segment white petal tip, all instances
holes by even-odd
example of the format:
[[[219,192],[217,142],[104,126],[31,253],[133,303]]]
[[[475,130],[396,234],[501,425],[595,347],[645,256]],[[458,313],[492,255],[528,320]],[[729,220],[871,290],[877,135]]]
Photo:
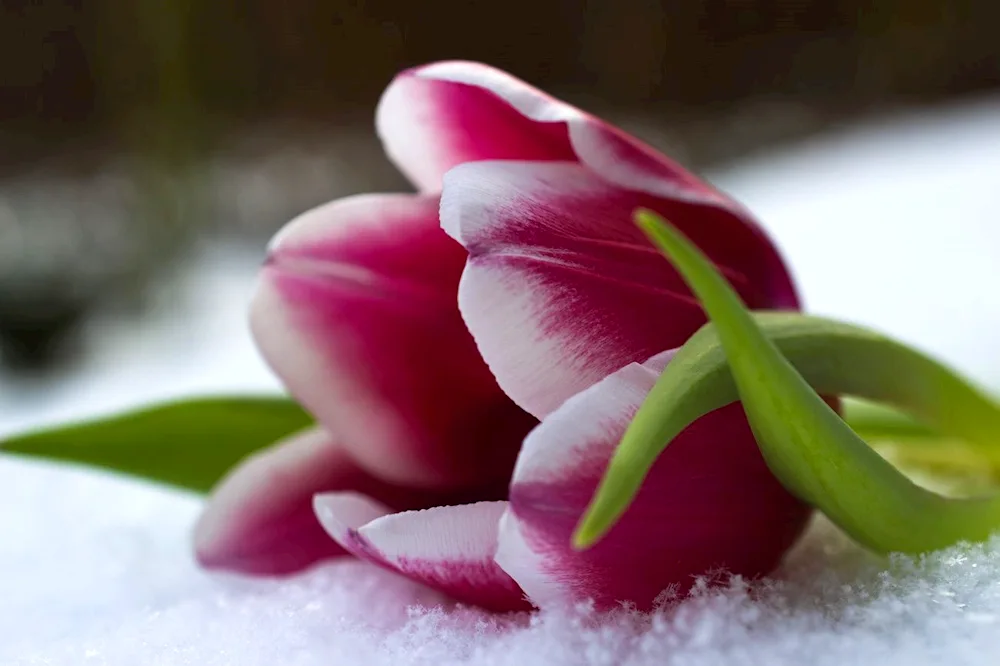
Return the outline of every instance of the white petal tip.
[[[389,508],[366,496],[350,492],[316,494],[313,499],[313,509],[321,525],[332,538],[345,547],[349,533],[381,517],[392,513]]]

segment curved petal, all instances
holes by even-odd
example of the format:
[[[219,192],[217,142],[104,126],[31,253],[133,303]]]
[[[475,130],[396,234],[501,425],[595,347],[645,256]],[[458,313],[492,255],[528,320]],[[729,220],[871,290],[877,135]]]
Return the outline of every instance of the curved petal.
[[[323,559],[343,554],[343,550],[331,543],[315,520],[309,500],[316,491],[357,485],[364,475],[328,434],[320,428],[308,430],[248,458],[235,468],[217,485],[195,528],[194,543],[196,558],[204,567],[266,575],[292,573]]]
[[[314,503],[316,514],[329,535],[345,549],[358,557],[431,586],[460,601],[499,611],[523,610],[530,607],[519,587],[493,560],[496,547],[498,521],[506,507],[506,502],[485,502],[456,506],[442,506],[424,510],[392,514],[389,508],[363,495],[352,493],[331,493],[316,496]]]
[[[334,436],[318,426],[296,434],[248,458],[236,467],[217,485],[195,528],[194,547],[198,562],[207,568],[230,570],[251,574],[274,575],[293,573],[322,560],[345,554],[344,550],[332,541],[317,521],[313,509],[313,495],[333,491],[354,491],[367,494],[398,510],[419,509],[468,499],[464,494],[444,494],[399,487],[373,477],[358,466]],[[507,488],[497,485],[476,490],[479,497],[503,497]]]
[[[576,160],[566,126],[556,122],[564,104],[498,70],[474,63],[438,63],[401,72],[386,89],[376,109],[376,129],[391,160],[421,191],[438,192],[441,188],[443,174],[456,165],[468,161],[489,159],[548,160]],[[439,68],[453,65],[481,74],[483,80],[493,80],[493,87],[449,80]],[[540,118],[547,106],[557,112],[548,122],[540,122],[524,113],[533,109]],[[511,102],[496,93],[496,89],[504,89],[506,83]]]
[[[282,574],[294,572],[323,559],[344,554],[343,550],[331,542],[317,522],[311,508],[311,498],[316,492],[339,488],[365,487],[368,492],[376,491],[378,483],[358,468],[330,434],[319,428],[311,428],[251,456],[234,468],[216,487],[195,528],[194,545],[198,562],[207,568],[232,570],[254,574]]]
[[[665,589],[684,594],[698,575],[725,571],[755,578],[772,570],[802,531],[810,514],[809,508],[785,491],[766,467],[738,403],[707,415],[685,430],[656,462],[632,506],[602,541],[587,551],[574,551],[570,537],[629,421],[650,390],[670,353],[655,357],[643,365],[630,364],[569,401],[543,421],[526,439],[512,481],[509,509],[502,519],[496,561],[541,608],[593,598],[599,608],[610,608],[625,600],[648,610]]]
[[[385,92],[376,112],[376,126],[391,159],[423,191],[438,191],[444,173],[456,165],[471,161],[496,159],[578,161],[609,183],[651,194],[724,207],[739,213],[739,206],[644,143],[594,117],[543,92],[502,71],[480,63],[460,61],[442,61],[408,70],[398,75]]]
[[[436,198],[405,195],[355,196],[318,208],[291,222],[275,239],[252,306],[251,326],[260,350],[291,391],[338,439],[359,465],[389,481],[431,487],[467,487],[509,476],[521,439],[535,422],[506,398],[482,360],[457,308],[456,292],[466,253],[439,229]]]
[[[791,281],[774,248],[754,225],[719,208],[654,197],[613,187],[576,163],[471,162],[452,169],[446,177],[441,206],[441,225],[470,252],[459,290],[459,306],[483,356],[502,388],[516,403],[541,418],[572,396],[627,363],[644,360],[663,349],[679,346],[706,321],[704,313],[678,275],[632,223],[632,211],[639,206],[657,210],[686,232],[716,261],[752,308],[794,307],[797,303]]]

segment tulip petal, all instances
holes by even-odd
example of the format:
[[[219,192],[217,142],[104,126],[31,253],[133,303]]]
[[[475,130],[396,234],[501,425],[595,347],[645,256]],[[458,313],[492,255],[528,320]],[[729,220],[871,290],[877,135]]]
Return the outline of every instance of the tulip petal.
[[[405,195],[372,195],[346,198],[310,212],[291,222],[275,239],[252,307],[251,326],[260,350],[294,396],[348,449],[357,464],[389,481],[438,488],[466,487],[508,477],[522,437],[535,422],[506,398],[479,355],[457,309],[456,292],[466,253],[438,228],[437,198]]]
[[[345,549],[358,557],[426,584],[460,601],[499,611],[522,610],[530,607],[519,587],[493,560],[496,547],[498,521],[506,508],[506,502],[485,502],[456,506],[441,506],[419,511],[395,513],[375,500],[357,493],[331,493],[316,496],[314,502],[316,514],[329,535]]]
[[[576,160],[566,126],[557,121],[565,106],[560,102],[498,70],[484,65],[460,63],[443,63],[410,69],[399,74],[385,91],[376,110],[376,128],[390,159],[423,192],[437,192],[441,189],[443,173],[463,162],[487,159],[548,160]],[[478,75],[483,85],[450,80],[442,70],[453,66],[469,71],[473,80]],[[533,109],[540,118],[547,107],[553,110],[553,117],[546,123],[524,113]],[[506,91],[506,98],[497,91]]]
[[[208,568],[233,570],[251,574],[283,574],[295,572],[320,560],[344,554],[343,550],[330,540],[315,520],[311,507],[311,496],[318,491],[364,485],[365,476],[329,434],[318,428],[313,428],[252,456],[231,471],[215,490],[195,529],[194,540],[196,556],[200,563]]]
[[[513,476],[508,512],[502,517],[496,562],[516,581],[538,607],[546,607],[592,599],[599,608],[611,608],[624,601],[645,609],[652,607],[664,589],[683,594],[699,575],[724,571],[753,578],[770,572],[802,531],[810,514],[809,508],[784,490],[765,465],[739,404],[733,404],[704,416],[679,435],[653,466],[631,508],[600,543],[583,552],[571,548],[572,533],[624,431],[673,352],[665,352],[642,364],[630,364],[570,400],[548,417],[526,439]]]
[[[502,71],[477,62],[443,61],[408,70],[398,75],[385,92],[376,112],[376,125],[387,152],[400,169],[423,191],[439,191],[443,174],[456,165],[469,161],[506,159],[549,161],[578,161],[609,183],[659,196],[726,207],[740,214],[738,205],[650,147],[618,129]]]
[[[466,163],[448,172],[441,204],[441,225],[470,252],[459,290],[459,307],[482,355],[505,392],[528,412],[542,418],[569,397],[630,362],[642,361],[664,349],[679,346],[705,322],[704,312],[674,269],[670,268],[631,221],[631,212],[639,205],[659,210],[682,226],[718,264],[744,297],[755,308],[793,307],[797,304],[789,277],[772,246],[754,226],[722,209],[657,198],[611,186],[578,164],[563,162],[531,163],[509,161]]]
[[[249,457],[234,468],[215,488],[195,528],[194,546],[197,559],[205,568],[230,570],[248,574],[275,575],[294,573],[319,561],[346,554],[344,550],[332,541],[317,521],[313,509],[313,498],[318,492],[351,491],[364,493],[397,510],[421,509],[446,503],[465,502],[472,497],[505,497],[506,484],[497,484],[467,492],[434,492],[397,486],[374,477],[358,466],[338,439],[320,427],[303,431]]]

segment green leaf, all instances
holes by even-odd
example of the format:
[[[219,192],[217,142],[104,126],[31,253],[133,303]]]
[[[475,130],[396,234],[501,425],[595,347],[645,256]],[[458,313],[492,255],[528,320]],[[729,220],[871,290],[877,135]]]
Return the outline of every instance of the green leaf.
[[[712,381],[685,388],[704,353],[707,337],[715,334],[729,364],[730,375],[768,467],[791,492],[816,507],[860,543],[879,552],[924,552],[966,540],[985,539],[1000,523],[1000,498],[947,499],[917,486],[869,447],[812,388],[751,316],[731,287],[693,244],[650,211],[637,212],[637,222],[670,259],[702,303],[715,327],[703,330],[679,351],[634,419],[608,469],[605,479],[573,539],[577,547],[586,547],[606,532],[627,506],[649,466],[670,439],[714,402]],[[861,347],[883,353],[891,349],[897,364],[884,365],[878,353],[868,353],[869,364],[841,366],[845,359],[824,355],[819,347],[806,354],[812,379],[837,380],[831,391],[853,381],[857,385],[845,392],[886,399],[919,411],[923,417],[960,431],[985,445],[996,440],[996,405],[938,364],[877,335],[875,344],[863,342]],[[680,399],[681,405],[663,412],[672,399]],[[945,412],[958,409],[961,417]]]
[[[246,456],[310,425],[313,419],[296,403],[284,397],[216,397],[170,403],[110,417],[12,437],[0,443],[0,452],[81,464],[97,467],[199,492],[206,492],[234,465]]]

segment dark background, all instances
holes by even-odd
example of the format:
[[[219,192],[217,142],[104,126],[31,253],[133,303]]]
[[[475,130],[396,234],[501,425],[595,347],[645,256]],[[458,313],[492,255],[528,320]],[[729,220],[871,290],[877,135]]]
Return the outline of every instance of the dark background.
[[[263,239],[294,214],[321,201],[353,192],[407,187],[381,155],[372,127],[373,104],[396,70],[445,57],[473,59],[493,64],[625,126],[695,168],[708,167],[851,121],[914,106],[931,105],[1000,86],[1000,4],[994,0],[491,0],[87,0],[3,0],[0,15],[0,355],[9,371],[38,372],[65,359],[78,324],[101,307],[141,307],[148,287],[205,235],[263,246]]]

